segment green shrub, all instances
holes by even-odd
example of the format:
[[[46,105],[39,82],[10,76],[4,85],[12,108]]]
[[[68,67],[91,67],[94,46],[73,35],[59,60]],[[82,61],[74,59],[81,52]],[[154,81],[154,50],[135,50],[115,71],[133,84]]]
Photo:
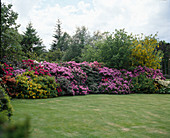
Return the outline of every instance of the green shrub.
[[[17,86],[17,92],[18,90],[17,98],[34,98],[32,99],[39,98],[49,98],[56,97],[58,93],[59,84],[57,83],[56,82],[55,78],[50,76],[45,75],[43,76],[38,76],[34,74],[34,71],[28,71],[30,72],[26,72],[21,75],[18,75],[16,80]]]
[[[1,85],[0,87],[0,138],[2,137],[3,138],[27,138],[29,134],[29,128],[30,124],[29,124],[30,122],[28,118],[27,118],[25,122],[22,122],[13,124],[10,122],[9,122],[11,117],[13,114],[13,110],[12,105],[11,105],[9,96],[6,94],[4,89]]]
[[[12,105],[11,105],[9,96],[6,94],[4,89],[1,85],[0,88],[0,124],[4,123],[5,121],[10,120],[11,115],[12,117],[13,111]]]
[[[62,91],[58,93],[59,96],[68,95],[72,95],[73,91],[72,93],[72,86],[70,80],[67,79],[63,77],[58,77],[57,80],[61,86]]]
[[[102,75],[100,74],[98,69],[97,68],[93,68],[93,67],[83,65],[81,68],[86,74],[88,76],[86,81],[86,85],[87,85],[90,91],[89,93],[99,93],[99,83],[100,83],[102,79]]]
[[[132,89],[133,92],[136,93],[158,93],[159,90],[157,86],[154,81],[154,79],[150,78],[149,78],[144,74],[140,74],[139,76],[132,78],[132,84],[134,87]]]
[[[170,88],[164,87],[162,87],[159,91],[160,94],[170,94]]]

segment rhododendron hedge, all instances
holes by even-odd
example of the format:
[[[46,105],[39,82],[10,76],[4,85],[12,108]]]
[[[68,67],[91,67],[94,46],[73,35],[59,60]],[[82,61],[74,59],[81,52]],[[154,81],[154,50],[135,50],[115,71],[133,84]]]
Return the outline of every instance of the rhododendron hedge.
[[[150,93],[159,93],[161,87],[154,79],[159,79],[164,80],[163,74],[158,69],[156,70],[149,68],[140,66],[136,67],[133,71],[129,71],[124,69],[120,69],[120,70],[112,68],[104,67],[99,63],[97,61],[89,63],[87,62],[77,63],[74,61],[60,63],[52,63],[44,61],[39,63],[39,62],[32,60],[23,60],[19,68],[15,69],[11,67],[5,63],[1,66],[2,73],[1,74],[3,77],[11,75],[11,78],[15,80],[17,78],[17,84],[20,88],[20,92],[21,92],[22,86],[24,90],[26,83],[24,85],[22,79],[26,79],[28,80],[30,76],[26,76],[25,73],[31,72],[35,76],[39,77],[40,79],[46,81],[42,78],[47,78],[47,76],[55,79],[55,83],[61,84],[57,86],[57,91],[54,93],[59,96],[68,95],[84,95],[92,93],[96,93],[119,94],[142,93],[147,90]],[[40,97],[38,92],[33,95],[27,92],[26,96],[21,93],[17,95],[17,97],[21,98],[25,98],[29,97],[34,98],[38,98]],[[38,86],[42,82],[38,81],[33,82]],[[45,94],[41,96],[46,98],[51,97]],[[30,83],[28,87],[32,86]],[[16,78],[12,78],[13,75]],[[24,76],[21,79],[20,76]],[[20,82],[18,82],[19,78]],[[45,89],[43,93],[46,91]],[[138,81],[143,80],[144,81]],[[45,86],[48,87],[50,86]]]

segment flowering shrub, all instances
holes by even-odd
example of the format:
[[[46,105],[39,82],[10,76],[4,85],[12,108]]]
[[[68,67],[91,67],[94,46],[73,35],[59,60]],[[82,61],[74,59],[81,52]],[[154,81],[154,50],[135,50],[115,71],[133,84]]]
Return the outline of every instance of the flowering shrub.
[[[16,76],[20,74],[22,74],[27,70],[25,69],[21,69],[23,68],[15,70],[14,71],[14,76]]]
[[[72,90],[73,86],[72,86],[70,81],[67,79],[63,77],[59,77],[58,76],[57,81],[60,85],[62,90],[60,93],[58,93],[59,96],[68,95],[73,95],[73,91]]]
[[[17,92],[18,90],[17,98],[34,98],[32,99],[39,98],[47,98],[56,97],[59,92],[60,94],[61,90],[58,83],[57,85],[55,78],[46,75],[42,76],[35,75],[35,72],[33,71],[27,71],[29,72],[25,72],[21,75],[18,75],[17,78]]]
[[[72,89],[72,93],[69,92],[71,91],[66,91],[65,95],[83,95],[88,94],[89,89],[88,88],[86,85],[86,82],[87,76],[85,72],[84,73],[79,64],[80,63],[77,63],[73,61],[74,62],[70,62],[64,63],[61,65],[54,63],[44,62],[43,64],[45,69],[49,70],[51,74],[55,76],[58,81],[59,79],[60,83],[61,84],[65,84],[66,80],[64,80],[67,79],[68,80],[67,83],[69,83],[69,87],[70,85]],[[61,85],[61,88],[64,90],[69,90],[65,88],[65,86]],[[66,78],[65,79],[61,79],[64,78]],[[65,82],[62,82],[63,81]]]
[[[157,69],[156,70],[151,68],[145,67],[147,66],[141,67],[143,66],[139,66],[135,68],[133,72],[135,78],[136,77],[140,75],[140,74],[144,74],[145,72],[145,75],[149,78],[155,79],[158,78],[162,80],[165,80],[165,76],[164,78],[163,75],[160,71],[161,70]]]
[[[18,98],[42,98],[55,97],[58,95],[85,95],[91,93],[98,93],[121,94],[128,94],[132,92],[139,93],[154,93],[155,91],[157,94],[162,87],[155,79],[159,79],[164,80],[163,74],[159,70],[155,70],[151,68],[139,66],[132,71],[128,71],[124,69],[115,69],[104,67],[96,61],[89,63],[87,62],[77,63],[74,61],[66,62],[58,64],[56,63],[50,63],[45,61],[40,63],[34,60],[23,60],[21,66],[22,68],[15,70],[11,67],[5,63],[1,65],[1,71],[3,75],[2,79],[1,84],[5,86],[6,90],[10,96],[14,97],[17,95]],[[8,75],[7,74],[12,73],[17,79],[17,83],[15,79]],[[48,83],[51,81],[53,83]],[[60,83],[61,89],[59,86]]]
[[[99,70],[101,66],[98,66],[98,64],[88,63],[83,62],[86,63],[81,65],[80,65],[82,70],[86,73],[87,77],[86,84],[87,85],[89,89],[89,93],[99,93],[99,86],[98,88],[100,81],[101,83],[102,77],[102,76],[99,72]]]
[[[132,73],[125,70],[122,70],[122,73],[120,70],[114,69],[110,69],[106,67],[105,67],[101,69],[99,73],[101,73],[103,77],[102,78],[102,83],[101,81],[99,86],[101,93],[118,94],[127,94],[131,93],[131,92],[130,88],[134,86],[132,85],[131,84],[131,79],[129,78],[133,77]]]
[[[8,64],[4,63],[5,64],[0,64],[0,77],[5,76],[5,75],[12,76],[13,75],[13,71],[14,71],[13,67],[9,66]]]
[[[43,65],[40,64],[42,63],[39,63],[36,61],[28,59],[29,60],[22,60],[23,63],[22,66],[23,69],[27,69],[29,71],[35,71],[34,74],[37,75],[41,76],[46,75],[51,76],[51,75],[48,70],[44,69]]]
[[[9,96],[14,97],[15,97],[17,93],[16,88],[17,87],[15,78],[7,75],[5,75],[5,76],[0,79],[2,79],[0,83],[2,87],[3,86],[4,87]]]
[[[156,70],[145,67],[141,67],[141,66],[137,67],[133,72],[128,71],[124,69],[119,70],[115,69],[112,69],[105,67],[102,68],[98,62],[88,63],[89,62],[77,63],[75,61],[71,61],[69,62],[61,63],[60,65],[55,63],[49,63],[45,62],[44,67],[49,70],[50,70],[51,74],[56,76],[56,79],[60,82],[62,89],[68,91],[65,93],[69,94],[73,95],[77,94],[81,94],[80,92],[84,90],[85,93],[103,93],[124,94],[128,94],[136,91],[133,89],[138,88],[133,86],[134,84],[135,86],[134,81],[132,83],[132,79],[138,77],[141,74],[151,79],[145,79],[147,84],[148,83],[154,82],[154,84],[153,85],[156,91],[160,89],[159,85],[153,80],[158,77],[162,79],[165,79],[160,71],[161,70]],[[70,88],[72,88],[72,94],[71,93]]]
[[[163,80],[159,79],[154,80],[158,83],[155,83],[158,85],[160,89],[159,88],[159,93],[163,93],[164,94],[165,93],[170,94],[170,81]]]
[[[34,60],[28,59],[28,60],[22,60],[22,67],[23,69],[27,69],[30,68],[33,69],[33,66],[34,66]],[[32,68],[31,67],[32,67]]]

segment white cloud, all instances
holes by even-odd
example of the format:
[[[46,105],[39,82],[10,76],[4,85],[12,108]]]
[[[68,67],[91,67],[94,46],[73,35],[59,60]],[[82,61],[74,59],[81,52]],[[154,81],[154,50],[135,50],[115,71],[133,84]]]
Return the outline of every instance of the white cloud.
[[[63,31],[65,31],[71,34],[75,31],[76,27],[85,25],[89,29],[90,33],[97,30],[113,32],[116,28],[117,29],[125,28],[125,30],[130,33],[132,32],[136,34],[144,33],[146,35],[158,33],[160,40],[164,39],[166,41],[170,42],[170,8],[169,10],[170,4],[170,0],[94,0],[90,3],[85,0],[80,1],[73,5],[58,5],[60,3],[50,4],[51,0],[6,0],[11,1],[14,6],[14,10],[19,13],[19,17],[18,22],[22,25],[19,31],[24,31],[27,24],[30,20],[32,22],[34,27],[38,32],[38,33],[43,40],[48,50],[52,41],[52,36],[54,33],[54,28],[56,24],[57,19],[61,19]]]

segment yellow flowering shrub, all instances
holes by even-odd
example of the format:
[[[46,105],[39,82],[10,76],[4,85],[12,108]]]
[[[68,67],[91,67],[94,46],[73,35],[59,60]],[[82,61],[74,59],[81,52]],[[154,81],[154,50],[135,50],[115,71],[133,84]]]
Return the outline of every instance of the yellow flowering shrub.
[[[45,76],[38,76],[34,74],[34,71],[28,71],[30,72],[26,72],[21,75],[19,75],[16,77],[17,89],[18,93],[16,97],[19,98],[30,98],[34,99],[39,98],[47,98],[56,97],[60,88],[58,82],[57,84],[54,77],[43,75]]]
[[[131,56],[132,66],[135,67],[140,66],[138,65],[144,66],[155,69],[159,69],[160,68],[160,64],[162,60],[163,55],[162,51],[155,49],[160,46],[159,45],[159,44],[156,38],[155,39],[156,34],[155,36],[150,36],[146,37],[143,39],[142,37],[138,38],[135,38],[135,39],[132,44],[131,47]]]

